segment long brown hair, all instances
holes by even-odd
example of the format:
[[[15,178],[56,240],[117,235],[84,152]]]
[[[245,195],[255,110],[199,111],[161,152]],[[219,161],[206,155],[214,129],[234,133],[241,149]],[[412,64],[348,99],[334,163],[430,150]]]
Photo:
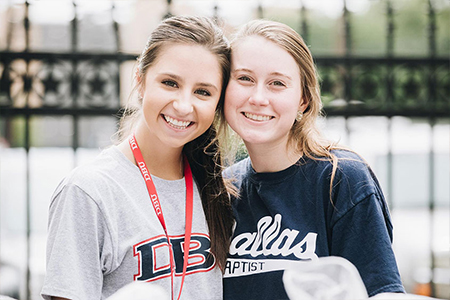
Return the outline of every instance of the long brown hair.
[[[216,137],[216,125],[223,109],[224,93],[228,82],[230,71],[230,47],[220,28],[210,19],[205,17],[183,16],[177,16],[163,20],[152,33],[142,53],[138,59],[136,76],[142,80],[135,80],[135,86],[134,91],[141,89],[145,84],[146,72],[155,62],[165,46],[178,43],[200,45],[215,55],[220,65],[222,73],[222,91],[216,111],[216,119],[204,134],[184,146],[183,152],[187,157],[200,193],[211,240],[211,252],[215,255],[219,268],[224,271],[232,230],[233,220],[230,202],[226,187],[222,177],[222,164],[218,141]],[[130,98],[120,123],[117,140],[122,141],[130,134],[142,116],[142,99],[134,99]]]

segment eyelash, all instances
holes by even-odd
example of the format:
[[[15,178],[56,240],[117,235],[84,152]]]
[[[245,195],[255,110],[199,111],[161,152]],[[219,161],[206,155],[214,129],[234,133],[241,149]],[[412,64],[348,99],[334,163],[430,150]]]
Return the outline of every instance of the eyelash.
[[[277,87],[286,87],[286,86],[282,81],[276,80],[272,82],[271,81],[271,85],[273,85]],[[242,75],[244,76],[239,76],[237,79],[241,81],[247,82],[251,82],[252,81],[248,76]]]
[[[178,85],[175,81],[171,80],[163,80],[162,83],[163,84],[170,87],[174,88],[178,87]],[[199,89],[194,92],[202,96],[208,97],[206,96],[211,96],[211,94],[208,90],[204,89]]]
[[[164,80],[163,79],[162,84],[166,85],[170,87],[178,87],[178,85],[175,81],[171,80]]]
[[[243,81],[250,81],[248,82],[252,81],[248,76],[240,76],[236,79]]]
[[[282,82],[277,80],[278,81],[274,81],[270,84],[276,85],[274,86],[279,86],[283,87],[287,86]]]
[[[211,93],[207,90],[203,89],[199,89],[195,91],[195,93],[200,95],[203,96],[211,96]]]

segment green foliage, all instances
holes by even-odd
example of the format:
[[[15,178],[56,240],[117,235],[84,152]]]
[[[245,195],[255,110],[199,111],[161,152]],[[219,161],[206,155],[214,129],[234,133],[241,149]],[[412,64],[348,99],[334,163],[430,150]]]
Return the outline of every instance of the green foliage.
[[[429,0],[390,0],[393,12],[394,55],[412,57],[425,56],[429,55],[429,38],[430,34],[429,27]],[[387,10],[388,6],[388,0],[379,0],[377,1],[369,1],[367,10],[363,10],[359,12],[350,12],[350,18],[352,50],[352,54],[359,56],[386,56],[387,48],[388,24]],[[328,16],[319,10],[307,10],[308,37],[307,42],[315,56],[345,55],[345,32],[342,14],[335,18]],[[445,57],[450,56],[450,2],[446,0],[431,0],[435,12],[436,32],[436,51],[438,56]],[[275,20],[285,23],[301,33],[301,15],[300,8],[274,7],[268,7],[264,8],[264,18]]]

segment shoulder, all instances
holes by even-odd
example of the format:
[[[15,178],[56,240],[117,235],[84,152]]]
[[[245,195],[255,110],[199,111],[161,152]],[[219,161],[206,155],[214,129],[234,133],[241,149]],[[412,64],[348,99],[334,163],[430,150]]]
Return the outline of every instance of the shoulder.
[[[363,167],[368,165],[365,161],[360,155],[355,152],[349,150],[341,149],[331,150],[331,154],[335,156],[338,160],[339,164],[339,166],[344,167]]]
[[[345,206],[353,207],[365,199],[374,199],[385,207],[385,200],[379,183],[373,171],[366,161],[359,155],[351,151],[345,150],[335,150],[331,152],[337,159],[337,166],[333,183],[333,198],[337,204],[342,204],[346,203]]]
[[[308,170],[312,178],[325,189],[328,190],[332,185],[332,193],[333,203],[338,206],[341,204],[346,206],[348,205],[352,206],[374,194],[383,198],[378,180],[368,164],[361,156],[354,152],[347,150],[336,149],[331,151],[331,157],[318,157],[306,160],[306,164],[310,166]]]
[[[69,193],[72,192],[82,192],[90,196],[100,189],[117,181],[113,178],[117,177],[120,169],[120,161],[117,160],[118,153],[116,153],[117,149],[109,148],[104,150],[93,160],[74,169],[63,179],[55,190],[53,198],[64,191]]]
[[[119,162],[116,158],[117,154],[116,151],[118,150],[111,148],[102,151],[95,159],[90,162],[75,168],[69,177],[73,182],[80,182],[87,183],[104,179],[116,173],[119,166]]]
[[[363,158],[356,153],[348,150],[340,149],[338,150],[332,150],[329,157],[315,156],[317,157],[305,157],[300,160],[300,166],[305,169],[309,176],[313,177],[317,180],[330,180],[331,176],[338,177],[345,176],[347,179],[370,175],[371,171],[368,165]]]
[[[334,150],[330,153],[336,158],[337,162],[336,176],[342,179],[359,182],[362,181],[371,181],[375,179],[375,175],[366,161],[358,154],[354,152],[347,150]],[[329,163],[328,169],[331,171],[333,167],[332,163]]]

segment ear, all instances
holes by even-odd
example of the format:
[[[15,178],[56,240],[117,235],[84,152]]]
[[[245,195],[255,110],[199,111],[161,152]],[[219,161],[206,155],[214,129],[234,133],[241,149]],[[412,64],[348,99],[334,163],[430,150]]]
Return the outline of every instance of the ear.
[[[139,67],[136,68],[135,77],[138,84],[141,84],[142,80],[141,76],[140,75],[140,71]]]
[[[309,99],[308,99],[304,96],[302,95],[301,101],[300,101],[298,110],[302,112],[304,112],[307,108],[309,105]]]
[[[143,98],[142,93],[143,88],[142,85],[142,78],[140,74],[140,69],[138,68],[136,68],[135,75],[136,85],[138,93],[139,98]]]

